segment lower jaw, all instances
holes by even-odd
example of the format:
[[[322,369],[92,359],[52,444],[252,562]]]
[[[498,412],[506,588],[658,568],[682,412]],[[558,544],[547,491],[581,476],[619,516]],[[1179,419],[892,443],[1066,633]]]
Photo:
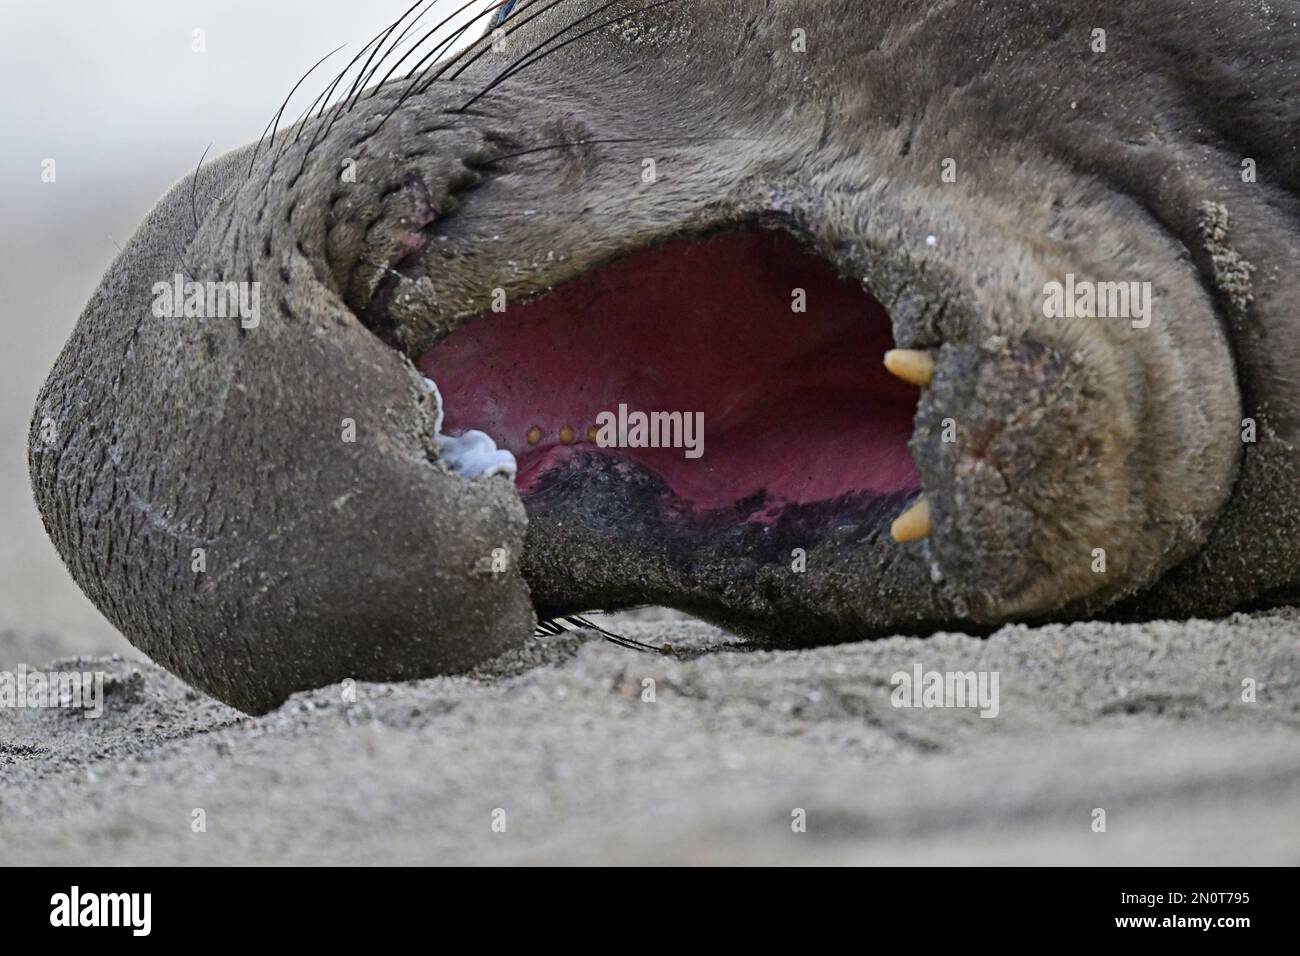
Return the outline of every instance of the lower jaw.
[[[607,455],[580,453],[547,474],[545,481],[523,498],[529,521],[523,570],[538,611],[546,616],[576,611],[662,604],[700,615],[747,634],[799,644],[802,630],[816,631],[818,640],[859,638],[875,617],[881,630],[907,626],[881,604],[864,613],[873,589],[889,576],[882,567],[891,562],[897,547],[886,529],[912,496],[910,491],[881,496],[860,495],[829,502],[786,505],[765,521],[746,521],[723,509],[702,513],[684,506],[651,470]],[[799,611],[798,627],[783,633],[782,613]],[[831,599],[832,592],[841,592],[844,600]]]
[[[672,605],[772,639],[772,614],[799,609],[824,641],[827,628],[852,628],[859,637],[873,589],[916,585],[916,566],[899,566],[888,524],[919,491],[919,479],[907,449],[917,392],[884,372],[881,358],[892,345],[888,316],[878,302],[781,232],[738,232],[672,242],[619,260],[532,301],[463,324],[419,358],[417,365],[441,389],[449,434],[481,430],[518,460],[517,484],[530,519],[523,570],[541,614],[655,603]],[[875,615],[881,628],[907,629],[907,614],[880,606]],[[667,413],[661,430],[636,435],[637,414]],[[654,440],[676,436],[678,448]]]

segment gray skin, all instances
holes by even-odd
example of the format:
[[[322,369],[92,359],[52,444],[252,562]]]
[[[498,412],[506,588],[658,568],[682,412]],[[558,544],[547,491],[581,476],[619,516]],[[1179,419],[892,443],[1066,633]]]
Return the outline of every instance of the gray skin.
[[[460,110],[511,62],[600,4],[573,0],[527,21],[543,4],[514,11],[506,47],[398,102],[408,84],[394,80],[341,110],[210,163],[164,196],[105,276],[38,398],[29,446],[32,482],[47,529],[81,587],[133,644],[194,685],[250,713],[270,709],[292,692],[345,678],[391,680],[463,670],[527,639],[535,614],[656,602],[676,606],[773,645],[1087,615],[1207,615],[1295,594],[1300,577],[1300,156],[1300,5],[1292,0],[1096,0],[935,3],[931,0],[685,0],[646,11],[554,51]],[[809,542],[806,570],[714,540],[675,547],[606,525],[590,500],[530,514],[505,478],[466,479],[445,467],[432,440],[437,408],[408,359],[487,307],[494,287],[519,302],[652,242],[744,224],[787,229],[887,306],[898,346],[932,350],[938,369],[918,408],[911,446],[935,520],[927,542],[897,544],[884,521],[864,536]],[[262,324],[153,317],[151,286],[180,270],[189,278],[260,282]],[[1079,280],[1152,282],[1156,304],[1149,329],[1112,319],[1045,319],[1043,285],[1070,273]],[[641,6],[630,1],[593,15],[569,35]],[[656,160],[658,181],[642,183],[643,159]],[[340,440],[342,418],[356,420],[356,441]],[[1106,53],[1092,52],[1093,29],[1106,29]],[[193,548],[206,549],[206,571],[193,571]],[[806,31],[806,53],[792,50],[793,30]],[[1254,160],[1258,181],[1242,182],[1245,158]],[[956,182],[943,181],[944,159],[956,160]]]

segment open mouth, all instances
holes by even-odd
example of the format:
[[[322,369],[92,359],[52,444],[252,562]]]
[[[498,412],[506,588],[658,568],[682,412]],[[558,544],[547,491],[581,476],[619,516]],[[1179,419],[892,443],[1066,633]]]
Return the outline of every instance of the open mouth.
[[[715,532],[728,528],[770,539],[776,527],[802,537],[840,525],[873,532],[921,487],[907,444],[919,391],[886,372],[881,359],[893,345],[888,314],[879,302],[782,231],[754,230],[675,240],[628,255],[526,303],[464,323],[419,357],[418,366],[441,390],[448,436],[484,433],[486,461],[494,462],[492,443],[517,461],[516,483],[529,511],[554,511],[560,504],[587,522],[636,524],[643,532]]]

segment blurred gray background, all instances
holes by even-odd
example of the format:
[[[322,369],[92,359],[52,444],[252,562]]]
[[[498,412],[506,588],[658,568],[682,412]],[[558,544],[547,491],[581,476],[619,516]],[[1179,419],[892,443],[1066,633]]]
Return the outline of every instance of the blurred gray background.
[[[34,396],[104,270],[153,204],[172,183],[192,171],[210,143],[209,159],[257,138],[298,78],[319,58],[341,44],[347,44],[306,81],[285,114],[295,118],[365,43],[410,6],[412,0],[78,0],[45,4],[0,0],[0,250],[0,301],[3,314],[0,390],[0,665],[68,653],[128,651],[129,646],[78,591],[43,532],[27,482],[25,444]],[[465,1],[438,0],[424,17],[418,36]],[[42,182],[42,162],[56,160],[56,182]],[[193,50],[194,30],[204,30],[205,52]]]

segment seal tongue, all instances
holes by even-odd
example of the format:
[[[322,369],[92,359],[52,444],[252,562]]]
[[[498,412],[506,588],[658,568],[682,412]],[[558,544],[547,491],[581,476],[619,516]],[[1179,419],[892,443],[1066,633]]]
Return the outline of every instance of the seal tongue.
[[[826,501],[849,495],[880,497],[917,490],[919,482],[907,445],[918,391],[885,371],[881,361],[893,344],[884,306],[783,232],[728,233],[705,239],[682,239],[635,253],[557,288],[545,296],[466,323],[422,356],[417,364],[447,395],[445,432],[483,431],[519,460],[518,488],[527,496],[549,472],[585,452],[622,457],[656,473],[675,496],[701,509],[734,508],[747,499],[762,500],[761,509]],[[636,416],[657,414],[677,440],[672,447],[638,447]]]

